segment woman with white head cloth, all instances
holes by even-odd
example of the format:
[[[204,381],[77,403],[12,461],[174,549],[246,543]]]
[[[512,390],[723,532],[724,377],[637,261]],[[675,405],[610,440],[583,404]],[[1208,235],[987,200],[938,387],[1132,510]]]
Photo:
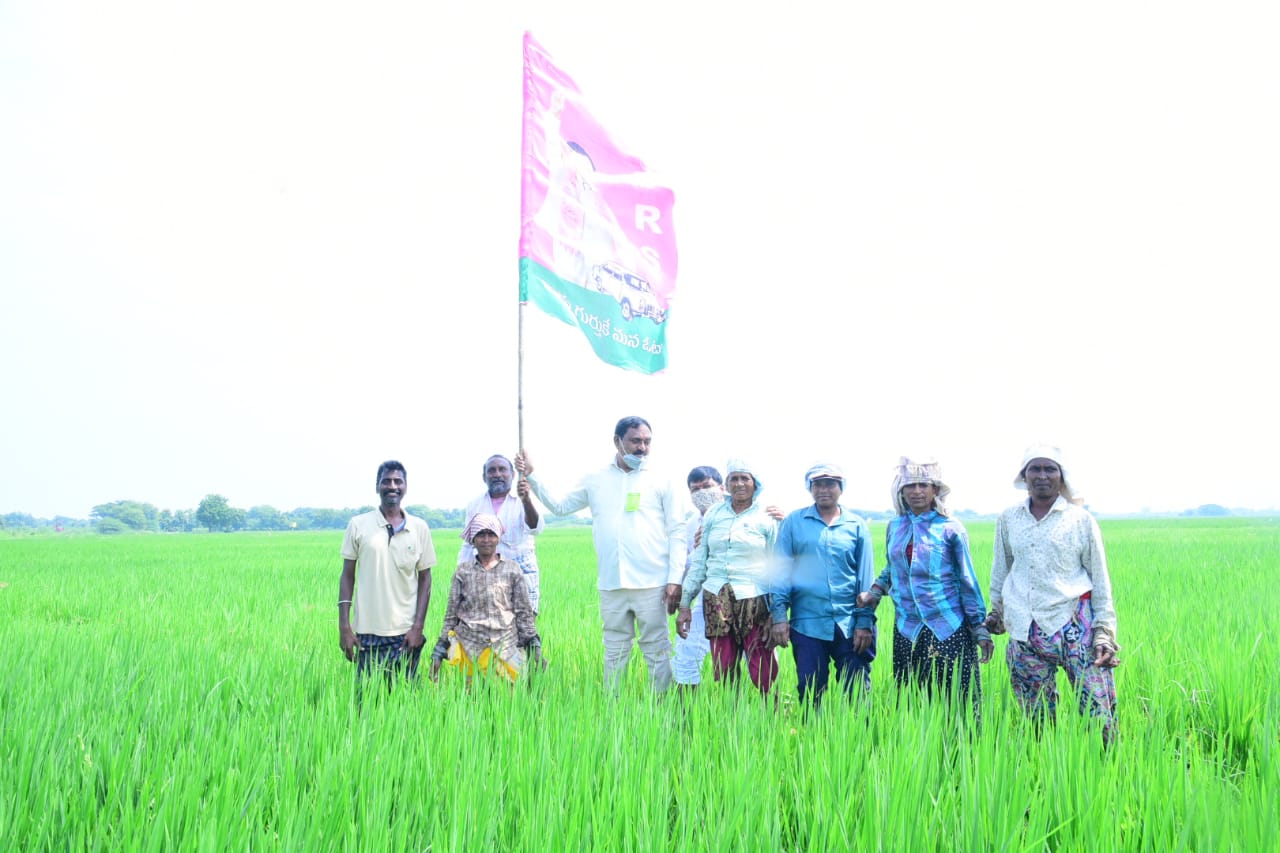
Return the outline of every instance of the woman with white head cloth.
[[[1055,718],[1057,698],[1056,671],[1061,665],[1078,694],[1080,711],[1102,719],[1104,744],[1115,739],[1115,689],[1112,669],[1119,664],[1115,608],[1101,535],[1095,519],[1079,505],[1059,447],[1035,444],[1025,451],[1014,485],[1029,492],[1029,499],[1004,511],[996,522],[991,590],[992,606],[986,623],[993,633],[1010,633],[1006,654],[1013,691],[1021,707],[1038,723]]]
[[[994,647],[985,624],[986,607],[972,564],[967,531],[959,521],[950,517],[945,501],[950,492],[936,460],[900,457],[892,489],[892,499],[897,515],[886,528],[886,566],[864,601],[874,608],[885,593],[891,596],[895,609],[893,672],[899,687],[913,682],[931,696],[937,688],[947,697],[951,697],[954,675],[959,671],[960,701],[971,698],[976,719],[981,687],[977,664],[988,662]]]
[[[752,467],[741,459],[730,459],[726,467],[727,498],[704,514],[701,540],[693,554],[683,586],[676,631],[686,638],[692,621],[691,604],[694,596],[702,595],[706,635],[710,642],[715,680],[736,683],[739,678],[739,662],[745,658],[752,683],[767,695],[778,673],[777,657],[770,643],[769,591],[772,554],[778,525],[758,500],[763,485]]]

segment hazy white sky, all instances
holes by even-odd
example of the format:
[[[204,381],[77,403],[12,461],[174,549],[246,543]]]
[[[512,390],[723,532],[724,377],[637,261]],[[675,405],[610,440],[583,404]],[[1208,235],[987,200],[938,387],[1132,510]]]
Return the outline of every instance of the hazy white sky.
[[[675,189],[680,272],[669,330],[670,370],[650,378],[598,363],[577,331],[528,310],[525,340],[525,443],[548,482],[561,488],[610,457],[613,422],[637,413],[654,423],[654,459],[681,477],[691,466],[743,455],[761,470],[768,498],[790,508],[806,502],[802,472],[817,457],[845,464],[847,505],[884,509],[897,456],[932,452],[943,462],[956,507],[995,510],[1018,497],[1011,486],[1025,444],[1048,439],[1066,448],[1080,488],[1099,512],[1223,505],[1280,508],[1273,377],[1280,278],[1280,13],[1274,3],[939,3],[762,5],[674,2],[602,3],[0,2],[0,286],[3,296],[0,510],[85,516],[94,504],[127,497],[178,510],[218,491],[237,506],[351,506],[373,502],[377,462],[395,456],[409,468],[408,502],[453,508],[480,492],[484,457],[517,449],[517,261],[522,32],[528,28],[580,86],[597,119]]]

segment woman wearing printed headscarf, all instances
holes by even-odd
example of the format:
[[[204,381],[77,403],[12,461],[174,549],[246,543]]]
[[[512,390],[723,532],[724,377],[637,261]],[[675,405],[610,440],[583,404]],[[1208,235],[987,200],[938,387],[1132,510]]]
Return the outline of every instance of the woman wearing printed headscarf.
[[[431,678],[435,680],[446,656],[451,664],[460,667],[469,681],[476,671],[488,672],[515,682],[524,665],[526,652],[541,663],[540,639],[536,631],[529,591],[518,563],[501,557],[497,550],[504,527],[496,515],[482,513],[474,515],[464,532],[464,539],[475,547],[476,554],[473,560],[458,566],[453,577],[441,633],[432,655]]]
[[[874,608],[887,592],[896,607],[893,646],[893,673],[899,686],[915,683],[930,697],[939,689],[949,699],[958,669],[960,702],[971,696],[976,718],[981,687],[978,663],[989,662],[994,646],[984,622],[987,608],[973,568],[967,533],[961,522],[950,517],[945,501],[950,492],[936,460],[915,461],[901,456],[892,489],[892,499],[897,515],[886,527],[886,566],[865,597],[865,603]]]
[[[770,643],[769,589],[772,552],[778,524],[758,501],[762,483],[752,467],[740,459],[730,459],[726,467],[727,499],[705,512],[701,539],[693,554],[683,586],[676,631],[686,638],[692,618],[691,605],[694,596],[702,595],[706,635],[710,642],[715,680],[738,683],[740,661],[745,658],[751,683],[767,695],[778,673],[777,657]]]

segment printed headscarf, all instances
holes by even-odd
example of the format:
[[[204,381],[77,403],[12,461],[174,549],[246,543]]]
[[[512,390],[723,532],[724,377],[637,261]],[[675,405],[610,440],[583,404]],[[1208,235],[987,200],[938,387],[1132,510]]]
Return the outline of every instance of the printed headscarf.
[[[930,458],[917,461],[904,456],[899,458],[892,490],[892,502],[898,516],[908,514],[910,509],[902,495],[902,489],[908,485],[920,483],[932,483],[937,489],[937,494],[933,505],[940,515],[946,516],[950,514],[944,500],[950,493],[950,488],[943,482],[940,466],[936,459]]]
[[[500,538],[503,534],[504,530],[503,524],[496,515],[485,513],[478,513],[471,518],[461,536],[468,544],[472,544],[475,536],[480,532],[487,530],[496,533]]]

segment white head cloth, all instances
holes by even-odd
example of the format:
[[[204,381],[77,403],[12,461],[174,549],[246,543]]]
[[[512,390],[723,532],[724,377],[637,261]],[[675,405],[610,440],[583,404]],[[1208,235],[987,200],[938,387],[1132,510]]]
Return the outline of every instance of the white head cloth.
[[[730,458],[726,464],[725,477],[726,482],[731,474],[737,472],[745,473],[751,476],[755,483],[755,493],[758,497],[763,488],[763,483],[759,476],[755,471],[746,461],[740,458]]]
[[[1057,464],[1061,472],[1062,482],[1060,493],[1068,502],[1079,505],[1083,505],[1083,499],[1076,494],[1074,487],[1070,484],[1068,470],[1063,461],[1063,454],[1059,447],[1047,444],[1032,444],[1024,452],[1018,474],[1014,480],[1014,486],[1019,489],[1027,490],[1025,475],[1026,468],[1031,461],[1038,458],[1046,459]]]

